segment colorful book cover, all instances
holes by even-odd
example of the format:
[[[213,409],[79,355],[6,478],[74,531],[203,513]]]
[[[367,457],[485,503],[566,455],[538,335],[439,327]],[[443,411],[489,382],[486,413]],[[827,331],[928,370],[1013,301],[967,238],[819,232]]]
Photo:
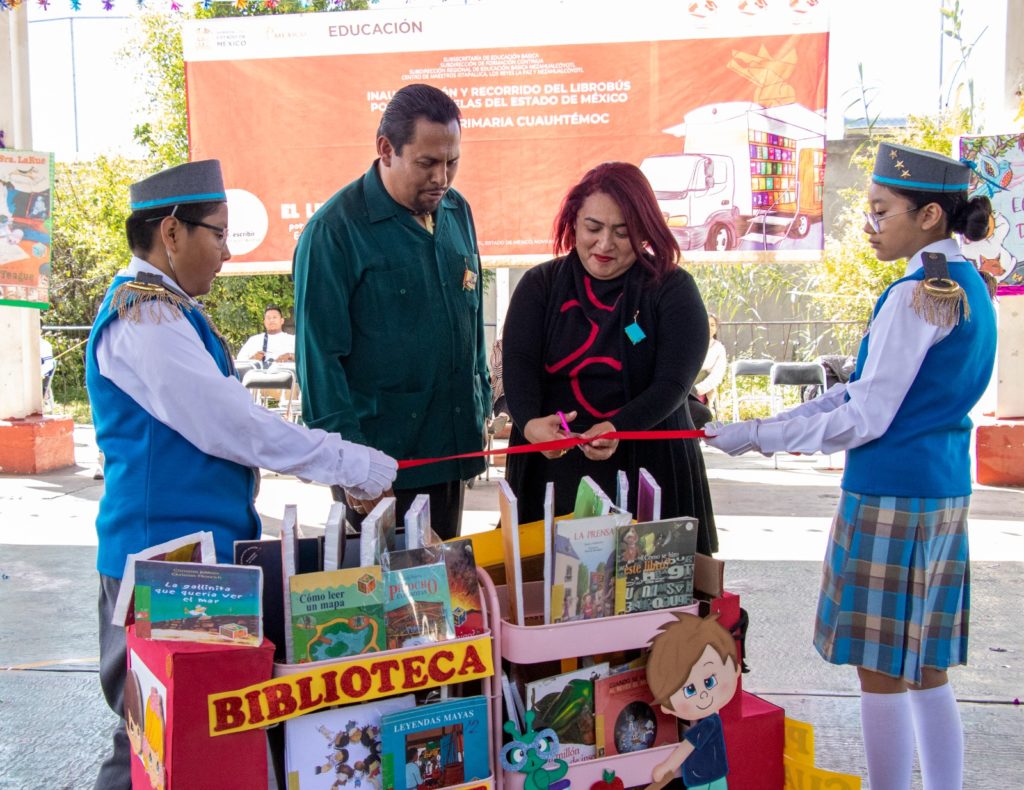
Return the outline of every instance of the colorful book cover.
[[[386,642],[382,576],[379,566],[362,567],[293,575],[290,579],[291,632],[294,649],[294,664],[338,658],[383,650]]]
[[[413,646],[453,639],[455,631],[446,567],[441,560],[433,564],[391,569],[384,573],[384,605],[387,629],[387,641],[388,649]],[[396,555],[404,552],[392,552]]]
[[[661,517],[661,489],[651,474],[644,468],[640,468],[638,479],[637,506],[637,522],[659,521]]]
[[[609,664],[605,662],[593,666],[526,683],[526,709],[537,712],[532,726],[536,732],[549,726],[559,737],[559,750],[556,757],[571,764],[593,758],[596,754],[594,691],[595,680],[608,676]]]
[[[381,737],[383,749],[382,790],[416,790],[416,786],[441,788],[487,778],[491,773],[489,762],[490,742],[486,697],[481,696],[452,699],[381,716]]]
[[[594,683],[597,757],[634,752],[678,741],[678,718],[662,711],[660,706],[654,704],[653,696],[647,684],[645,668],[639,668],[597,679]]]
[[[446,569],[455,634],[457,638],[479,634],[485,631],[480,593],[472,542],[468,537],[421,548],[390,552],[387,556],[387,570],[396,570],[442,562]]]
[[[551,605],[553,622],[598,618],[614,614],[615,543],[617,522],[615,516],[609,515],[580,519],[569,519],[555,523],[554,554],[554,582],[552,588]]]
[[[684,517],[659,521],[618,526],[616,548],[615,613],[620,614],[648,611],[689,605],[692,601],[697,533],[697,519]]]
[[[343,786],[371,790],[380,787],[381,763],[381,719],[383,715],[413,708],[416,702],[413,694],[377,700],[366,704],[345,706],[307,714],[285,722],[285,756],[288,790],[334,790]]]
[[[582,476],[577,491],[573,514],[573,518],[578,519],[593,517],[606,514],[611,503],[610,498],[590,476]]]
[[[257,646],[262,643],[262,570],[257,567],[138,560],[135,564],[135,609],[136,633],[142,638],[153,639],[224,643]]]

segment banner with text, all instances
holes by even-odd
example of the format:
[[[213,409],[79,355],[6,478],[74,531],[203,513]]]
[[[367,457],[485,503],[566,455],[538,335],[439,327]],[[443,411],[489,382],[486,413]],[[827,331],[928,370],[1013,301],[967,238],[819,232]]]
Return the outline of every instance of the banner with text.
[[[51,260],[51,187],[53,179],[53,159],[51,153],[0,149],[0,304],[43,309],[48,309],[48,290]]]
[[[381,113],[396,89],[422,81],[446,90],[462,110],[462,152],[456,187],[471,201],[484,260],[492,265],[551,252],[551,225],[565,192],[590,168],[607,159],[634,162],[645,171],[687,259],[816,259],[821,253],[828,14],[818,0],[770,4],[754,2],[678,4],[675,0],[653,0],[627,5],[598,1],[505,4],[213,19],[187,22],[183,31],[192,159],[220,158],[229,189],[232,260],[224,271],[288,271],[297,236],[316,208],[342,186],[365,173],[374,160],[376,131]]]

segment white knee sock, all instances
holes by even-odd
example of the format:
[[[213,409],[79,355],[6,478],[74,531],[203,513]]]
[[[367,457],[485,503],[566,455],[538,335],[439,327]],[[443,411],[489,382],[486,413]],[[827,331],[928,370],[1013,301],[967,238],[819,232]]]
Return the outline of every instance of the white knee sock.
[[[914,735],[908,693],[879,694],[861,691],[861,723],[867,763],[870,790],[910,790],[914,750]]]
[[[963,754],[964,750],[963,729],[955,695],[950,684],[946,683],[941,686],[929,689],[909,692],[910,703],[924,790],[961,790],[963,778]]]

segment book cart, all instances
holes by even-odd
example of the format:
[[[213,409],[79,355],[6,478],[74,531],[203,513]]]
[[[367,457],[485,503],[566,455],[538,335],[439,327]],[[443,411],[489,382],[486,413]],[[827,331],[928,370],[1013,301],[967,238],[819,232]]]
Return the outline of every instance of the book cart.
[[[495,631],[500,634],[494,645],[500,657],[513,664],[526,664],[604,654],[645,647],[663,624],[670,621],[676,612],[700,614],[701,602],[687,606],[580,621],[520,626],[503,619],[495,620]],[[741,680],[735,696],[721,713],[730,761],[729,786],[746,790],[781,790],[784,784],[783,764],[784,710],[745,691]],[[613,771],[626,787],[645,786],[651,782],[651,769],[679,744],[674,743],[625,754],[609,755],[571,764],[565,777],[576,790],[586,790],[603,779],[605,771]],[[503,770],[500,765],[503,731],[499,724],[492,728],[493,751],[491,764],[496,766],[496,787],[500,790],[521,790],[526,782],[524,773]],[[731,629],[740,618],[739,597],[724,590],[705,604],[712,611],[718,611],[721,625]],[[523,595],[527,618],[534,618],[543,611],[543,582],[524,582]],[[507,601],[507,589],[501,586],[498,590],[501,601]],[[500,710],[502,702],[499,698],[492,703]]]
[[[501,644],[500,630],[496,625],[500,618],[498,595],[490,575],[481,568],[477,568],[484,627],[484,633],[431,644],[428,648],[457,648],[461,645],[487,640],[492,668],[500,666]],[[302,674],[328,668],[342,674],[349,667],[372,656],[374,661],[392,661],[402,668],[416,664],[425,647],[401,648],[344,658],[298,664],[274,663],[273,678],[286,678],[290,675]],[[502,724],[502,713],[500,685],[494,682],[494,672],[485,677],[479,677],[482,695],[487,699],[487,719],[493,743],[495,728],[500,732]],[[473,790],[493,787],[495,783],[495,770],[498,765],[492,748],[488,755],[490,776],[483,780],[476,780],[456,785],[446,786],[444,790]],[[396,684],[392,689],[377,695],[374,700],[386,696],[408,693],[410,689],[400,687]],[[424,688],[457,684],[463,681],[452,679],[420,687]],[[351,699],[343,704],[371,701],[368,699]]]

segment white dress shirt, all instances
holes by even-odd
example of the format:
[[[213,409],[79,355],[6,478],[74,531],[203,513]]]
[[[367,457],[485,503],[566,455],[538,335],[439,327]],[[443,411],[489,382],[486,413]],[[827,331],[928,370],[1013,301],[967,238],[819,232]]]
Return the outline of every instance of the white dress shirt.
[[[890,425],[912,384],[929,349],[949,335],[952,327],[937,327],[922,319],[911,306],[916,280],[895,285],[869,327],[867,357],[860,377],[852,383],[835,385],[820,397],[762,422],[757,431],[758,444],[765,454],[783,451],[806,453],[820,452],[829,453],[855,448],[882,436]],[[963,256],[956,241],[947,239],[926,246],[908,261],[905,277],[922,267],[921,257],[923,252],[940,252],[950,260],[962,260]]]
[[[237,359],[245,361],[251,360],[255,354],[265,350],[266,358],[277,359],[283,354],[295,354],[295,335],[280,331],[276,333],[260,333],[252,336],[246,341],[238,352]],[[267,346],[264,350],[264,340],[266,336]]]
[[[727,357],[724,345],[716,339],[712,338],[709,342],[709,346],[701,371],[706,371],[705,377],[694,383],[693,389],[696,393],[702,396],[715,389],[722,383],[727,369]]]
[[[97,340],[96,353],[100,373],[117,385],[147,412],[178,433],[204,453],[251,467],[260,467],[314,481],[351,487],[366,481],[370,464],[368,448],[342,440],[340,435],[296,425],[254,403],[250,394],[235,377],[223,375],[190,322],[182,317],[176,308],[153,302],[145,304],[140,321],[113,321]],[[150,264],[134,256],[127,269],[119,275],[134,277],[141,271],[162,275],[165,287],[185,297],[179,286]]]

